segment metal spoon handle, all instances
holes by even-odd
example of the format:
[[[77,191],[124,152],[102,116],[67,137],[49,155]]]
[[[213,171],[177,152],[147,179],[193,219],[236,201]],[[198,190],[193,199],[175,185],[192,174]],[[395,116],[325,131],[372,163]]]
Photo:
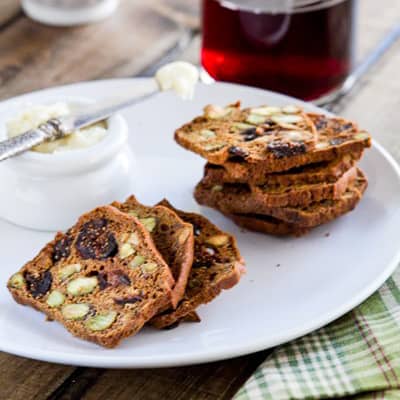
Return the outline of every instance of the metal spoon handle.
[[[64,136],[67,134],[66,127],[61,119],[52,119],[41,125],[36,129],[30,130],[21,135],[9,139],[4,141],[0,142],[0,162],[14,156],[22,153],[46,141],[50,141],[55,140]]]

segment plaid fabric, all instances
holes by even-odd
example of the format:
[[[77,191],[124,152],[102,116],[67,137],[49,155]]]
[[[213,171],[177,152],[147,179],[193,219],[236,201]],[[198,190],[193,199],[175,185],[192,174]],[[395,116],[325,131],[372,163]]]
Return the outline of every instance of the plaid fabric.
[[[279,347],[265,360],[235,396],[235,400],[244,400],[271,399],[275,400],[298,399],[343,398],[351,397],[357,399],[400,399],[400,267],[392,277],[374,294],[362,304],[346,315],[327,326],[299,339]]]

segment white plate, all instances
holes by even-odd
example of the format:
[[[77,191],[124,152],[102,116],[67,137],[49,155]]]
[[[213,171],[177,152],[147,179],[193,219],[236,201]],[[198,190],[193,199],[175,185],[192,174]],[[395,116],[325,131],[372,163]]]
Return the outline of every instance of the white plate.
[[[0,283],[0,350],[31,358],[60,363],[99,367],[154,367],[173,366],[213,361],[250,353],[283,343],[316,329],[339,317],[357,305],[375,291],[391,274],[399,261],[400,191],[399,168],[385,150],[376,143],[361,162],[370,182],[366,195],[355,211],[327,225],[320,227],[305,237],[280,239],[261,234],[243,233],[228,220],[211,210],[198,207],[192,197],[193,187],[201,177],[204,160],[178,146],[172,139],[174,129],[200,112],[203,106],[209,102],[225,104],[241,99],[244,105],[299,103],[308,109],[316,109],[308,105],[275,93],[228,84],[198,87],[194,102],[184,102],[168,93],[123,112],[130,125],[131,143],[139,159],[136,193],[141,201],[151,204],[166,197],[179,208],[201,212],[223,228],[235,234],[248,270],[239,285],[223,294],[210,304],[199,309],[201,324],[186,323],[171,331],[158,331],[147,328],[136,336],[126,340],[116,349],[108,350],[72,337],[60,324],[45,322],[43,314],[14,303],[5,287],[7,278],[49,240],[52,235],[25,230],[0,220],[1,256]],[[109,95],[143,90],[151,84],[149,80],[112,80],[79,84],[47,90],[33,96],[43,98],[56,92],[61,95],[100,98]],[[7,102],[2,102],[0,108],[7,106]]]

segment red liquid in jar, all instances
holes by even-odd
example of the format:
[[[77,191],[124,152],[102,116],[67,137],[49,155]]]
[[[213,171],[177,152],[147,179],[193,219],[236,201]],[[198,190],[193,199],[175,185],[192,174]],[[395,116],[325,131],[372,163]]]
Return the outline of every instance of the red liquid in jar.
[[[257,13],[225,7],[217,0],[203,0],[203,28],[202,61],[203,66],[210,75],[217,80],[240,83],[281,92],[305,99],[316,98],[330,91],[344,81],[352,66],[354,24],[356,0],[346,0],[314,10],[285,14]]]

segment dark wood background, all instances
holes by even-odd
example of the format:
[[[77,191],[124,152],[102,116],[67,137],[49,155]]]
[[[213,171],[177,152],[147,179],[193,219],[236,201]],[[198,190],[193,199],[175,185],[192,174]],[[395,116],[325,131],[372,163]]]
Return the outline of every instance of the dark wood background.
[[[124,0],[116,15],[103,23],[75,28],[53,28],[44,26],[27,19],[21,11],[18,0],[0,0],[0,99],[33,90],[77,81],[115,77],[122,77],[151,74],[160,59],[164,61],[176,57],[198,62],[199,36],[198,0],[148,0],[144,1]],[[0,353],[0,399],[15,400],[73,399],[100,400],[208,399],[213,400],[230,398],[271,351],[265,351],[251,355],[215,363],[182,368],[135,370],[106,370],[65,366],[35,361]],[[400,81],[398,77],[400,66],[400,46],[398,42],[387,54],[356,90],[338,106],[344,116],[356,119],[360,124],[369,130],[400,159],[399,133],[400,119]],[[400,5],[398,0],[385,0],[384,4],[375,0],[362,0],[360,6],[358,45],[358,58],[362,58],[395,22],[400,21]]]

